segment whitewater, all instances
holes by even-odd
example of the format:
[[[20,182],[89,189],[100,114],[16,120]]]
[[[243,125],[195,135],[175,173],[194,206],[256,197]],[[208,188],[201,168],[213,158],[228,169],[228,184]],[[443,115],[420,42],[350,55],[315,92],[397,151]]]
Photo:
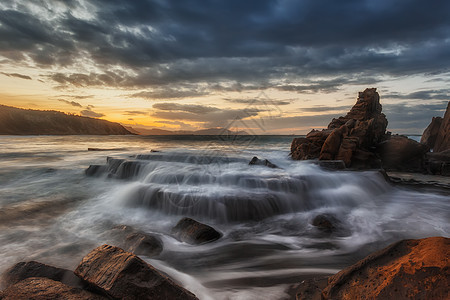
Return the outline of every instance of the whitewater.
[[[177,281],[201,299],[289,299],[293,285],[312,276],[333,274],[371,253],[401,239],[449,235],[450,206],[448,192],[436,190],[414,189],[389,183],[380,171],[332,171],[323,169],[311,162],[290,160],[289,149],[293,136],[1,136],[0,141],[0,273],[19,261],[33,260],[73,270],[84,255],[97,246],[111,242],[111,228],[121,224],[128,225],[146,233],[157,235],[163,241],[164,249],[159,256],[142,258]],[[181,218],[187,216],[212,226],[224,235],[212,244],[192,245],[178,241],[171,234],[171,230]],[[312,225],[312,220],[319,215],[333,216],[336,230],[326,232]],[[247,164],[254,156],[269,160],[279,168]]]

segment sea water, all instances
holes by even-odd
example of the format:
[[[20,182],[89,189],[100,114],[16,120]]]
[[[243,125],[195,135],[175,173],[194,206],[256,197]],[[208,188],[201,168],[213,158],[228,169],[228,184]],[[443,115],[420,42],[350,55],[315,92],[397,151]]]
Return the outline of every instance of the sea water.
[[[159,236],[165,245],[160,256],[142,258],[174,279],[202,299],[288,299],[290,287],[308,277],[332,274],[364,257],[369,253],[401,239],[449,235],[450,204],[448,194],[393,186],[377,171],[328,171],[310,162],[292,161],[288,155],[292,136],[2,136],[0,140],[0,272],[20,261],[34,260],[64,268],[74,269],[84,255],[100,244],[111,242],[111,227],[122,224],[132,226],[138,230]],[[223,234],[222,238],[210,244],[191,245],[175,240],[170,231],[181,218],[186,216],[211,225]],[[314,217],[325,214],[332,217],[336,228],[330,232],[321,230],[311,224]],[[278,168],[247,164],[254,156],[268,160]],[[101,171],[87,176],[85,172],[90,165],[104,165]]]

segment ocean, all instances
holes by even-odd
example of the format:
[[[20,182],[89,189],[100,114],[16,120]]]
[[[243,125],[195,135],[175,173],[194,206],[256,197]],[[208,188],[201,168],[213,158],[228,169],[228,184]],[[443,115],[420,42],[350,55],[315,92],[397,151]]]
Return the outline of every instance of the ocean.
[[[110,241],[111,227],[124,224],[160,237],[165,248],[159,256],[142,258],[180,283],[202,299],[288,299],[290,286],[312,276],[333,274],[371,253],[401,239],[449,235],[450,206],[448,194],[390,185],[378,171],[327,171],[310,162],[292,161],[288,156],[293,136],[0,136],[0,273],[19,261],[33,260],[72,270],[91,249]],[[211,225],[223,234],[222,238],[212,243],[195,246],[180,242],[171,235],[171,230],[181,218],[186,216]],[[311,225],[313,218],[325,214],[335,219],[335,230],[328,232]],[[84,171],[91,165],[107,165],[116,164],[113,176],[105,172],[88,177]],[[247,164],[254,156],[268,160],[279,168]],[[87,151],[93,148],[104,151]]]

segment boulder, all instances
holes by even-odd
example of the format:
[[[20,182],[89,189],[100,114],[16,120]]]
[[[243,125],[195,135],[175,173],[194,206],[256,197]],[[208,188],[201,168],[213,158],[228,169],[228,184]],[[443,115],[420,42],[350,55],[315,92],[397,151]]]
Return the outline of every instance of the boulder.
[[[443,118],[441,125],[439,129],[433,149],[434,152],[439,152],[443,151],[448,150],[450,149],[450,102],[449,100],[446,111]]]
[[[416,172],[420,172],[424,170],[424,163],[425,155],[429,150],[428,146],[417,142],[404,136],[398,135],[392,135],[390,139],[380,143],[377,150],[381,158],[383,167],[387,170],[394,170]]]
[[[75,274],[87,282],[92,289],[101,291],[110,297],[114,298],[125,299],[197,299],[194,295],[154,268],[135,255],[113,246],[107,245],[103,245],[91,251],[91,252],[84,257],[76,269]]]
[[[429,174],[437,175],[450,176],[450,149],[440,152],[431,152],[426,154],[426,160],[427,170]]]
[[[108,298],[88,291],[66,285],[58,281],[56,281],[46,278],[31,277],[23,280],[15,284],[0,292],[0,299],[5,300],[27,300],[31,299],[38,300],[50,299],[61,300],[99,300],[108,299]]]
[[[277,166],[266,159],[262,160],[255,156],[255,157],[251,158],[253,159],[249,162],[249,165],[261,165],[266,166],[272,168],[278,168],[278,166]]]
[[[133,253],[137,255],[142,255],[150,257],[157,256],[162,252],[163,248],[163,244],[160,238],[154,235],[144,233],[136,230],[132,227],[127,225],[118,225],[113,228],[112,233],[115,240],[118,241],[119,246],[125,250]]]
[[[311,223],[312,225],[316,227],[320,230],[322,231],[331,233],[332,232],[336,229],[336,224],[339,222],[335,216],[328,214],[322,214],[315,216]]]
[[[175,237],[181,241],[191,244],[202,244],[212,242],[220,238],[223,235],[217,231],[212,227],[208,225],[199,222],[190,218],[182,218],[172,230]]]
[[[347,114],[331,121],[327,128],[321,131],[313,130],[304,138],[298,138],[294,139],[291,145],[291,157],[296,160],[314,159],[325,160],[341,160],[345,162],[346,167],[361,168],[371,168],[379,165],[377,157],[374,152],[375,146],[385,139],[386,134],[387,120],[384,114],[381,113],[382,107],[379,101],[379,96],[375,88],[370,88],[360,93],[357,102]]]
[[[84,286],[83,282],[70,270],[55,267],[44,264],[34,261],[27,262],[20,262],[16,264],[4,272],[1,279],[1,286],[8,287],[17,283],[25,279],[32,277],[42,277],[50,279],[55,281],[59,281],[69,286],[83,288]]]
[[[432,237],[418,240],[403,240],[393,244],[384,249],[374,253],[353,265],[330,277],[327,286],[322,292],[323,299],[448,299],[450,282],[450,272],[448,260],[450,253],[450,239],[442,237]]]

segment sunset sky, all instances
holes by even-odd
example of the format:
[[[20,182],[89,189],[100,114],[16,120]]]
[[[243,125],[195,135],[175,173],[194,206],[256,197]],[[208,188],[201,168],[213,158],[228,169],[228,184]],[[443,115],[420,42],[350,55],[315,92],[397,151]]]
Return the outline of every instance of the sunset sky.
[[[384,112],[389,120],[388,130],[398,133],[421,133],[433,116],[442,116],[450,98],[450,1],[444,0],[221,0],[150,0],[130,1],[108,0],[1,0],[0,5],[0,104],[24,108],[56,110],[115,121],[136,127],[158,127],[171,130],[187,130],[229,126],[266,134],[305,134],[311,129],[326,126],[332,118],[346,113],[356,101],[357,93],[368,87],[378,87]]]

